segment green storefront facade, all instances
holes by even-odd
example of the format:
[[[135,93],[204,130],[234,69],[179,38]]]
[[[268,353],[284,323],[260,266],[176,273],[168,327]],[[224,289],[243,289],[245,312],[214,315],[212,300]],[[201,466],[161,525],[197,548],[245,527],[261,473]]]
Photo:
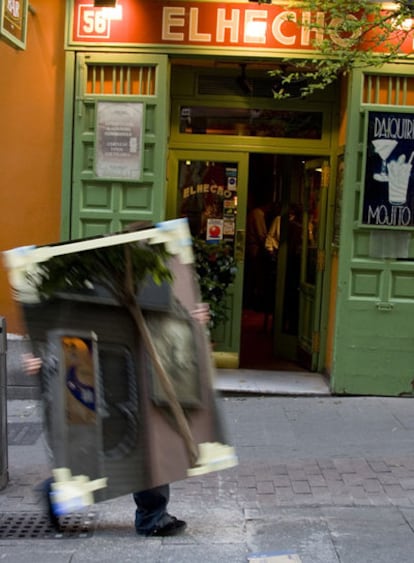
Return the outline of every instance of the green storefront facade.
[[[115,9],[95,8],[93,1],[72,0],[67,6],[64,163],[62,203],[62,240],[119,231],[133,221],[158,221],[184,215],[191,221],[197,235],[212,243],[225,238],[232,246],[238,269],[229,297],[229,322],[214,334],[216,363],[221,367],[262,369],[260,358],[246,364],[246,349],[259,347],[248,333],[245,297],[249,269],[246,258],[246,222],[250,207],[265,196],[280,207],[281,228],[278,264],[268,295],[268,309],[260,312],[270,324],[259,337],[270,341],[275,362],[264,369],[325,373],[335,394],[412,395],[414,375],[414,249],[414,183],[409,162],[414,143],[410,117],[414,102],[413,67],[409,61],[364,72],[359,69],[346,80],[309,99],[273,100],[269,70],[288,56],[309,56],[310,46],[297,30],[284,27],[286,8],[282,3],[257,5],[247,2],[162,2],[119,0]],[[288,215],[293,206],[301,208],[301,232],[297,255],[297,278],[291,276],[292,250]],[[264,21],[271,31],[265,40],[247,35],[247,22]],[[396,179],[382,169],[392,161]],[[391,196],[391,182],[398,194]]]

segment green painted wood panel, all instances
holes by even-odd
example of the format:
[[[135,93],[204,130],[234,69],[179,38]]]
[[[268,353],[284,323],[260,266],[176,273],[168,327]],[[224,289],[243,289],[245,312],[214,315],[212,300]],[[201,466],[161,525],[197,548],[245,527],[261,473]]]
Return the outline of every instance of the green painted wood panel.
[[[168,82],[167,56],[153,55],[95,54],[78,54],[76,62],[76,101],[74,106],[72,186],[71,193],[70,238],[95,236],[124,229],[129,223],[142,220],[156,222],[164,218],[168,110],[168,89],[164,87]],[[108,178],[97,173],[96,164],[98,156],[97,137],[97,109],[100,102],[112,102],[119,104],[142,104],[142,144],[138,149],[141,153],[141,176],[133,180],[126,178]]]
[[[394,396],[414,394],[414,247],[412,230],[403,231],[396,229],[387,232],[362,225],[360,219],[361,201],[363,190],[363,167],[365,150],[366,109],[401,110],[392,88],[381,96],[381,105],[364,103],[364,84],[380,83],[379,79],[361,71],[355,71],[350,82],[348,111],[349,119],[345,160],[344,185],[342,212],[336,321],[334,338],[333,369],[331,376],[332,391],[339,394],[375,395]],[[390,65],[374,72],[379,76],[401,75],[403,68]],[[413,106],[406,111],[414,111]]]

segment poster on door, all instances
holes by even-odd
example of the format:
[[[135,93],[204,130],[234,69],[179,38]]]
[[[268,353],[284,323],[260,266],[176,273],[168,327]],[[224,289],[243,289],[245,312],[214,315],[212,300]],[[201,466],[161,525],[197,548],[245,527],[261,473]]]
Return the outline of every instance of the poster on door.
[[[179,170],[178,211],[179,215],[188,219],[192,235],[209,243],[216,243],[222,240],[233,241],[236,232],[238,171],[237,164],[199,160],[186,160],[180,162]]]
[[[97,118],[96,133],[95,170],[96,176],[100,178],[111,179],[139,180],[141,175],[143,104],[132,102],[97,102]]]
[[[369,111],[368,115],[367,147],[363,201],[362,224],[382,228],[389,227],[403,228],[414,227],[414,176],[413,172],[414,156],[414,115],[409,113]]]

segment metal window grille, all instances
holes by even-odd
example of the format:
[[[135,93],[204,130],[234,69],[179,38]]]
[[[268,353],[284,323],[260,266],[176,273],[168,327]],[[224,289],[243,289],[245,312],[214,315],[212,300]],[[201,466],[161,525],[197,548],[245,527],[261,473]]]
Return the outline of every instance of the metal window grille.
[[[140,65],[91,65],[87,66],[86,94],[95,95],[123,95],[154,96],[156,87],[156,69],[155,65],[150,65],[146,66]]]
[[[405,105],[414,105],[414,77],[401,75],[397,75],[365,74],[364,79],[362,98],[362,103],[388,105],[394,106]]]

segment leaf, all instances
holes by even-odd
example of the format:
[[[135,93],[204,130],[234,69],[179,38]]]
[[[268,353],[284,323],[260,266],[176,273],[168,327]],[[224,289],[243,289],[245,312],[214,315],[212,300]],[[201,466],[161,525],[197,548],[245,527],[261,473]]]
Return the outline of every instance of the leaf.
[[[404,60],[408,55],[401,54],[400,47],[411,33],[411,27],[404,29],[404,21],[413,16],[413,1],[405,0],[395,3],[396,9],[386,8],[379,2],[368,2],[362,3],[358,0],[306,0],[302,2],[291,2],[291,6],[299,7],[304,11],[314,13],[318,12],[324,14],[324,18],[320,20],[313,18],[309,21],[297,21],[298,25],[309,31],[314,37],[317,30],[323,32],[323,39],[319,41],[314,39],[313,46],[317,52],[309,61],[287,59],[283,61],[282,67],[269,71],[270,76],[279,76],[282,80],[279,87],[275,89],[274,96],[277,100],[292,97],[289,87],[284,89],[283,85],[296,81],[299,71],[306,84],[299,90],[299,97],[306,97],[318,90],[323,89],[337,80],[340,76],[348,74],[353,68],[376,67],[397,60]],[[293,90],[294,96],[298,97],[297,90]]]

